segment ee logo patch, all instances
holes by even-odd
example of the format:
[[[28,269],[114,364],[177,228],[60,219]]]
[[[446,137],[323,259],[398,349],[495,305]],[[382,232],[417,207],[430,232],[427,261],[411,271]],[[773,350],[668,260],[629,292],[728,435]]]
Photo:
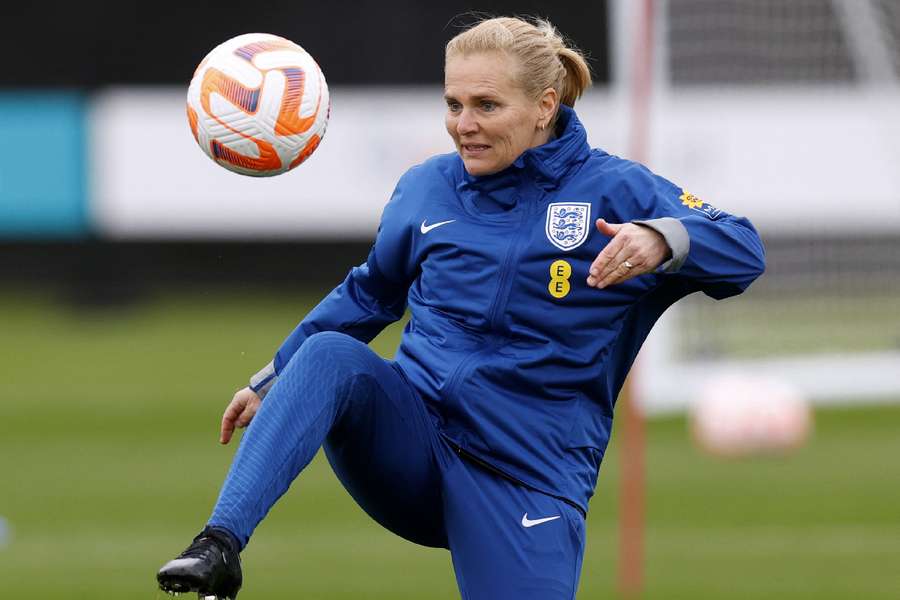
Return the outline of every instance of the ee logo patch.
[[[566,296],[569,292],[571,288],[569,280],[572,273],[571,265],[566,261],[561,259],[553,262],[550,266],[550,281],[548,285],[548,292],[555,298],[560,299]]]

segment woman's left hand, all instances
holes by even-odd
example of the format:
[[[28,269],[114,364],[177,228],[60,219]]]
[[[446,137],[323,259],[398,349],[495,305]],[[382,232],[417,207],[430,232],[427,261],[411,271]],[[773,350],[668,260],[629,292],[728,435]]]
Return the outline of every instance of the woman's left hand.
[[[587,281],[588,285],[600,289],[623,282],[634,277],[651,272],[671,256],[671,250],[662,235],[649,227],[638,225],[632,223],[616,224],[607,223],[604,219],[598,219],[595,224],[601,234],[613,237],[592,263]]]

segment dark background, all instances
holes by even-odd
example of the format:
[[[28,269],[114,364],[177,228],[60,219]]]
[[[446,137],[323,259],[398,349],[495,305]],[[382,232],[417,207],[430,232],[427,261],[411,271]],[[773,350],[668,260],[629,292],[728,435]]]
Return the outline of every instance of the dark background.
[[[587,54],[598,86],[609,82],[609,32],[606,0],[583,2],[502,1],[481,3],[476,7],[463,2],[371,1],[302,2],[281,0],[250,4],[239,2],[127,2],[7,3],[0,7],[0,55],[6,58],[0,77],[0,93],[34,89],[91,92],[107,86],[187,86],[196,66],[213,47],[236,35],[251,32],[275,33],[299,43],[316,58],[332,86],[441,84],[443,77],[443,47],[450,38],[483,16],[520,15],[547,17],[575,45]],[[351,266],[364,261],[370,240],[297,241],[286,243],[216,241],[174,242],[160,240],[120,241],[88,236],[85,240],[0,241],[0,284],[49,284],[75,303],[115,303],[137,299],[158,285],[205,286],[216,284],[279,287],[294,281],[333,286]]]
[[[477,7],[462,2],[372,1],[330,1],[304,2],[281,0],[257,3],[231,2],[148,2],[134,3],[118,2],[18,3],[0,8],[3,34],[0,38],[0,54],[6,58],[0,82],[4,87],[61,86],[82,89],[114,84],[160,84],[187,85],[195,67],[211,48],[236,35],[252,32],[275,33],[299,43],[318,60],[331,85],[438,83],[443,79],[443,45],[465,25],[484,15],[531,15],[549,18],[572,42],[591,56],[597,84],[608,81],[608,34],[606,1],[570,2],[501,1],[480,3]]]

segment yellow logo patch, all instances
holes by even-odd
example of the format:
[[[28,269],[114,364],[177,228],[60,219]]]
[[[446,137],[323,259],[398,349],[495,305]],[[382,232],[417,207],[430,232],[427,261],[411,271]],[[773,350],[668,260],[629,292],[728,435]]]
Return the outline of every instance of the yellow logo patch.
[[[678,198],[682,201],[682,204],[692,209],[699,209],[703,207],[704,203],[701,199],[686,191],[683,191],[682,195]]]
[[[551,296],[559,299],[565,297],[569,292],[571,288],[569,280],[572,273],[571,265],[566,261],[561,259],[555,261],[551,264],[549,269],[550,275],[550,281],[548,285],[548,290]]]

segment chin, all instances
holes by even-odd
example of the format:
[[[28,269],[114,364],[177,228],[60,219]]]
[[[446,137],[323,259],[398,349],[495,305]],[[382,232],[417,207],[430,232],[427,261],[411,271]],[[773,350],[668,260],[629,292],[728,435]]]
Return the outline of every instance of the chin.
[[[489,164],[481,160],[467,160],[463,158],[464,167],[469,175],[476,176],[481,176],[490,175],[501,170],[493,164]]]

